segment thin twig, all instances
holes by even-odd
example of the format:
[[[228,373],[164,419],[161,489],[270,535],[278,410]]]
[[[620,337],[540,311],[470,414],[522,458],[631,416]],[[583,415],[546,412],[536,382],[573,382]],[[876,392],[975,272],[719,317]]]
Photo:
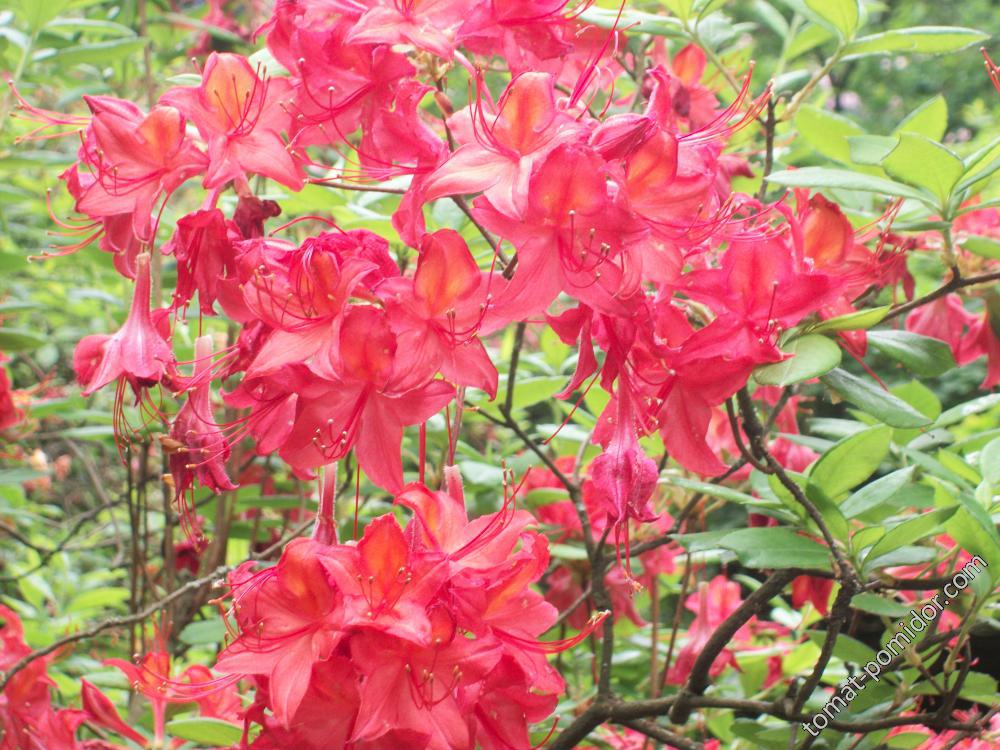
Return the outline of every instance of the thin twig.
[[[34,650],[13,664],[0,678],[0,695],[12,678],[32,662],[57,651],[73,643],[92,638],[105,631],[113,628],[134,625],[140,623],[185,595],[222,578],[239,565],[221,565],[206,575],[188,582],[161,599],[130,615],[112,617],[95,624],[83,630],[63,637],[44,647]],[[312,518],[295,529],[292,533],[256,555],[252,555],[250,559],[265,559],[275,551],[300,534],[314,522]]]
[[[710,683],[710,671],[715,660],[730,642],[738,630],[746,624],[752,617],[761,613],[769,601],[776,595],[798,574],[796,570],[776,570],[732,612],[714,631],[699,653],[669,715],[672,723],[678,725],[685,723],[690,715],[691,697],[701,695]]]
[[[962,277],[957,267],[952,269],[950,278],[944,285],[922,297],[896,306],[883,318],[883,322],[889,320],[934,301],[952,292],[962,288],[992,281],[1000,281],[1000,271],[996,271],[968,277]]]

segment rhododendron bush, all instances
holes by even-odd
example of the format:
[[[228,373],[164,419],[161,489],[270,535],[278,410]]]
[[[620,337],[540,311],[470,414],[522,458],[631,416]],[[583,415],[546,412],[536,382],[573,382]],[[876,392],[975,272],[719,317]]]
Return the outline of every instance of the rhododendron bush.
[[[562,0],[305,0],[118,3],[26,0],[0,12],[0,68],[6,67],[0,198],[5,204],[0,262],[0,750],[146,748],[525,750],[532,748],[989,748],[1000,742],[997,582],[1000,577],[1000,294],[1000,78],[988,34],[963,25],[903,24],[885,4],[856,0],[566,2]],[[876,115],[856,66],[932,70],[944,61],[976,84],[976,101],[949,115],[949,92],[900,96]],[[927,609],[919,631],[900,643],[903,624]],[[859,680],[855,698],[831,702],[848,680]]]

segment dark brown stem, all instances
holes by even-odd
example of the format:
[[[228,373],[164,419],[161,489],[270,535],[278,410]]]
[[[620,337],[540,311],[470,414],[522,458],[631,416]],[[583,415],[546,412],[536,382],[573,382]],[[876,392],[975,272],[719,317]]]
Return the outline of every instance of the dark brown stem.
[[[820,655],[812,672],[803,685],[798,691],[793,703],[792,712],[797,714],[819,684],[826,668],[833,654],[835,645],[845,623],[850,615],[851,601],[856,590],[853,582],[847,581],[841,585],[830,612],[827,628],[827,634],[822,647]]]
[[[504,274],[505,278],[510,278],[506,271],[510,266],[511,262],[501,248],[501,240],[488,231],[475,217],[464,198],[460,196],[451,196],[452,200],[455,204],[466,216],[487,242],[496,254],[502,266],[505,270]]]
[[[318,180],[313,182],[321,187],[325,187],[350,191],[402,195],[408,192],[402,188],[391,188],[383,186],[378,186],[362,185],[329,180]]]
[[[186,583],[159,600],[134,613],[124,616],[108,618],[85,629],[63,637],[44,647],[34,650],[13,664],[0,678],[0,695],[14,676],[34,661],[62,649],[71,644],[92,638],[105,631],[116,627],[133,626],[142,622],[184,596],[214,582],[220,581],[238,565],[222,565],[203,576]],[[265,559],[292,539],[300,534],[312,523],[311,519],[298,527],[289,535],[283,538],[259,554],[251,555],[250,559]]]
[[[766,178],[771,172],[773,167],[774,143],[776,124],[775,111],[777,103],[775,97],[770,97],[767,103],[767,115],[764,123],[765,139],[765,158],[762,173],[762,179],[760,187],[757,194],[757,200],[763,201],[767,192],[767,183]]]
[[[677,700],[669,714],[671,723],[678,725],[685,723],[690,715],[691,704],[690,697],[701,695],[710,683],[710,669],[715,660],[730,642],[738,630],[754,616],[760,614],[769,601],[780,592],[798,573],[794,570],[780,570],[774,572],[731,613],[713,632],[697,657],[686,682],[677,696]]]
[[[703,744],[672,732],[650,721],[638,719],[622,721],[621,724],[657,741],[664,743],[679,750],[705,750]]]
[[[947,282],[937,289],[915,300],[895,306],[883,319],[883,321],[892,319],[936,300],[959,289],[993,281],[1000,281],[1000,271],[996,271],[968,277],[962,277],[957,267],[952,267],[951,276]]]
[[[784,468],[768,451],[765,441],[765,434],[747,389],[743,387],[737,394],[738,401],[745,431],[749,439],[751,452],[758,458],[763,460],[780,482],[802,506],[818,528],[834,559],[836,576],[843,582],[849,580],[857,587],[861,584],[851,562],[845,557],[815,504],[809,499],[798,484],[787,473]]]

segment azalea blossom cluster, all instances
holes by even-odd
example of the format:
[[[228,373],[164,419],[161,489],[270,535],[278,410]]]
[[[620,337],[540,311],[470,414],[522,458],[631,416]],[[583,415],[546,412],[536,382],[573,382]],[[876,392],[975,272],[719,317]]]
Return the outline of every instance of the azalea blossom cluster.
[[[89,116],[63,116],[22,104],[25,115],[80,135],[79,159],[62,176],[85,223],[64,225],[85,243],[97,241],[134,285],[128,318],[118,333],[86,336],[75,349],[74,368],[85,395],[114,384],[118,417],[130,397],[168,425],[163,439],[177,502],[189,531],[198,527],[189,498],[197,484],[220,493],[237,487],[225,464],[235,445],[249,438],[260,456],[276,454],[303,480],[328,475],[351,452],[365,476],[415,513],[404,531],[392,515],[372,520],[359,542],[337,542],[330,489],[324,485],[316,539],[289,544],[277,566],[258,572],[248,563],[230,578],[235,636],[216,666],[231,679],[250,678],[258,689],[246,719],[264,727],[252,747],[332,747],[529,748],[527,725],[549,715],[563,686],[538,639],[556,619],[556,609],[530,588],[548,565],[547,540],[526,528],[529,516],[509,509],[468,521],[456,479],[445,494],[404,483],[403,431],[452,408],[460,415],[468,388],[496,397],[499,377],[484,340],[515,322],[540,319],[579,353],[576,370],[557,397],[573,401],[594,386],[611,396],[592,436],[602,452],[586,466],[589,518],[629,559],[629,526],[665,522],[651,504],[659,471],[639,440],[659,434],[670,459],[706,478],[728,471],[719,454],[734,450],[721,405],[746,385],[756,367],[785,360],[781,335],[804,321],[849,314],[860,296],[887,287],[914,294],[905,256],[915,243],[874,226],[856,231],[835,202],[802,190],[772,205],[732,191],[733,178],[753,176],[747,160],[724,151],[734,132],[755,122],[770,92],[750,98],[750,73],[729,107],[701,83],[707,61],[698,46],[669,51],[658,41],[633,95],[620,97],[613,86],[629,57],[624,32],[588,24],[565,0],[362,2],[279,0],[264,27],[267,58],[211,53],[196,84],[170,87],[149,110],[109,96],[85,96]],[[265,179],[293,192],[312,185],[403,192],[391,224],[409,251],[392,254],[388,238],[325,221],[324,231],[295,243],[289,226],[273,226],[282,206],[262,196]],[[947,332],[965,361],[989,353],[991,383],[1000,376],[996,333],[946,296]],[[222,314],[239,328],[234,345],[222,349],[207,334],[196,339],[194,363],[177,362],[172,331],[178,319]],[[463,210],[490,250],[478,256],[453,228],[428,231],[427,206],[447,199]],[[719,620],[702,591],[686,604],[698,614],[687,657]],[[163,260],[176,264],[177,284],[163,308],[153,294]],[[774,455],[798,470],[816,457],[809,450],[778,440]],[[175,415],[163,415],[149,395],[157,387],[186,400]],[[550,598],[575,599],[580,583],[557,569]],[[449,74],[468,81],[468,103],[455,107],[443,84]],[[631,571],[622,574],[615,609],[628,614]],[[861,357],[865,335],[842,333],[844,348]],[[511,76],[498,92],[489,67],[499,61]],[[923,331],[943,324],[930,313],[907,324]],[[795,432],[793,399],[776,416]],[[215,414],[220,399],[239,419],[225,424]],[[649,576],[673,564],[649,555]],[[779,395],[760,388],[754,398],[775,404]],[[127,441],[133,429],[119,419],[119,435]],[[594,623],[584,615],[573,622],[586,632]]]
[[[371,520],[358,544],[332,544],[302,539],[289,543],[276,566],[256,572],[250,561],[230,575],[236,639],[221,653],[216,669],[237,676],[252,675],[258,690],[247,716],[264,727],[252,748],[378,748],[423,747],[439,750],[481,747],[487,750],[531,747],[527,724],[545,719],[554,709],[564,681],[545,656],[581,642],[602,618],[594,618],[575,639],[554,643],[537,640],[556,620],[558,611],[529,586],[543,575],[549,562],[546,538],[528,528],[533,516],[508,504],[499,512],[468,520],[457,470],[450,469],[447,491],[433,492],[419,484],[408,485],[396,498],[396,504],[412,511],[413,517],[403,530],[392,513]]]
[[[98,730],[103,738],[109,732],[144,748],[151,747],[149,739],[124,720],[112,700],[90,681],[81,680],[81,709],[57,708],[52,704],[57,684],[46,672],[54,656],[31,660],[12,676],[0,695],[0,750],[122,750],[124,746],[102,739],[79,741],[77,735],[82,725]],[[131,685],[149,700],[153,710],[156,747],[163,747],[165,714],[168,703],[196,703],[199,715],[208,718],[238,720],[241,699],[231,686],[216,687],[217,680],[208,668],[196,665],[187,668],[178,680],[170,680],[170,656],[165,650],[164,638],[158,637],[158,648],[149,652],[135,664],[118,659],[108,659],[106,664],[117,667],[129,678]],[[25,641],[23,625],[16,612],[0,604],[0,670],[7,671],[32,655],[32,650]]]

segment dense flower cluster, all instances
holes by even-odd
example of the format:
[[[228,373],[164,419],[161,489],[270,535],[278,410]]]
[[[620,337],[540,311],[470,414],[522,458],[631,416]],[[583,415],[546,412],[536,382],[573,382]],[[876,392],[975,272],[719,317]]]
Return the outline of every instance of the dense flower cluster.
[[[289,543],[277,565],[255,573],[249,562],[230,576],[237,636],[221,655],[216,668],[225,673],[253,676],[258,688],[249,716],[265,726],[252,748],[322,748],[347,746],[360,749],[405,747],[498,749],[531,746],[526,726],[551,714],[564,683],[545,656],[584,639],[599,617],[570,642],[544,643],[537,640],[555,621],[558,611],[528,586],[541,577],[549,563],[546,538],[526,527],[534,521],[528,512],[507,509],[469,521],[458,478],[451,473],[448,492],[433,492],[420,485],[409,485],[395,500],[414,514],[404,530],[392,513],[370,521],[359,543],[331,544],[305,539]]]
[[[32,660],[13,676],[0,695],[0,750],[122,750],[125,746],[101,739],[80,742],[75,735],[82,725],[98,730],[103,738],[110,732],[141,747],[151,747],[149,739],[124,720],[112,700],[88,680],[81,680],[81,709],[56,709],[53,703],[56,682],[46,674],[51,657]],[[156,747],[163,747],[165,710],[168,702],[197,703],[199,714],[204,717],[236,719],[240,701],[235,691],[217,688],[218,681],[206,667],[190,666],[177,681],[169,681],[170,659],[161,638],[158,649],[147,654],[136,665],[117,659],[108,660],[108,664],[119,667],[129,679],[133,687],[148,698],[153,708]],[[6,606],[0,605],[0,670],[6,671],[33,652],[24,639],[24,631],[19,616]],[[209,689],[199,687],[210,684]]]

